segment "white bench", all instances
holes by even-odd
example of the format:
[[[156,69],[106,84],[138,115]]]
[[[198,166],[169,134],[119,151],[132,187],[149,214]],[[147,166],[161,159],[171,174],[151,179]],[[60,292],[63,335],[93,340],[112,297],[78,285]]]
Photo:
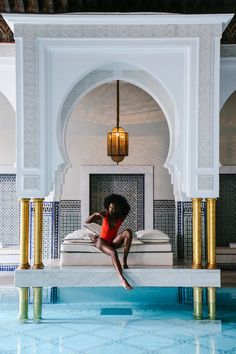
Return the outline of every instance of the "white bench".
[[[128,258],[128,264],[131,266],[173,266],[173,256],[172,247],[170,242],[156,243],[143,243],[138,240],[133,240]],[[91,243],[82,242],[78,243],[68,242],[64,241],[61,245],[60,262],[60,266],[106,266],[111,265],[111,258],[99,250]],[[122,259],[123,247],[122,247],[117,250],[120,259]]]

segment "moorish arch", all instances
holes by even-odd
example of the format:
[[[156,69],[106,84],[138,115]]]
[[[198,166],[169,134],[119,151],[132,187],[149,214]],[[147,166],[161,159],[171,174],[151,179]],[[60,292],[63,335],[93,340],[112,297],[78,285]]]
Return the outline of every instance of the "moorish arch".
[[[168,170],[171,175],[172,181],[176,181],[174,173],[175,173],[173,161],[176,159],[176,154],[180,153],[181,147],[181,142],[176,136],[178,137],[179,120],[177,110],[173,99],[162,84],[148,73],[138,68],[126,63],[113,63],[92,71],[86,75],[73,86],[64,101],[58,119],[57,131],[58,141],[64,161],[59,167],[57,173],[57,183],[55,187],[55,194],[60,195],[64,175],[66,171],[70,166],[69,158],[66,149],[65,139],[66,127],[72,111],[82,97],[94,89],[102,84],[110,82],[118,79],[133,84],[147,92],[158,104],[161,108],[166,118],[169,130],[170,140],[168,154],[164,165]],[[174,185],[175,191],[178,191],[178,186]]]

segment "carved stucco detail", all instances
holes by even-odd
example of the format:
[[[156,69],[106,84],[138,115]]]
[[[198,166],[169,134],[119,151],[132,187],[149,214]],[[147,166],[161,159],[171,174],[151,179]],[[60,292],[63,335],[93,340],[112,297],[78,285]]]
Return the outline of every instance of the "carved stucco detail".
[[[213,127],[212,118],[213,110],[212,112],[213,92],[213,39],[210,37],[205,37],[204,39],[200,37],[199,48],[199,84],[198,93],[199,97],[198,112],[198,158],[197,167],[201,168],[212,167],[212,131]]]
[[[24,44],[23,50],[24,70],[24,111],[24,168],[35,168],[39,167],[39,136],[37,100],[38,95],[37,94],[38,90],[37,85],[36,66],[35,40],[24,39]]]
[[[213,176],[207,175],[203,176],[198,176],[198,189],[201,190],[212,190],[213,188]]]
[[[15,37],[22,37],[30,39],[37,37],[44,38],[54,37],[63,38],[97,38],[101,37],[114,38],[145,38],[188,37],[203,36],[201,37],[221,36],[221,25],[78,25],[31,25],[33,24],[27,25],[15,24]]]
[[[29,176],[24,176],[24,189],[27,190],[38,190],[39,188],[39,176],[31,176],[27,175]]]

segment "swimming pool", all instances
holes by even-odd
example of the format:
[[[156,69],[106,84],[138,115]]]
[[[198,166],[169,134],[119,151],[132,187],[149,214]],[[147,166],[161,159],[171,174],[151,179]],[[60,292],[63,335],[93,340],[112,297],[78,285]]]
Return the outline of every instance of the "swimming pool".
[[[17,319],[18,311],[18,294],[16,289],[0,289],[0,354],[36,354],[40,353],[51,354],[122,354],[128,352],[129,354],[190,353],[202,354],[209,353],[236,353],[236,288],[222,288],[217,290],[217,321],[211,321],[204,319],[200,321],[193,320],[192,313],[192,289],[186,288],[138,288],[129,293],[121,288],[60,288],[54,289],[46,288],[43,292],[43,319],[40,324],[35,324],[32,319],[33,314],[32,294],[30,294],[29,319],[26,324],[20,324]],[[203,295],[203,316],[207,319],[207,305]]]

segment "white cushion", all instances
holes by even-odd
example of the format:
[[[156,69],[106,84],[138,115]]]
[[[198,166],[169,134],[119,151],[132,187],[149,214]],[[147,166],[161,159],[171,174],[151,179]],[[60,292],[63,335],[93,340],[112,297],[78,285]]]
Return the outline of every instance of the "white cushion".
[[[169,242],[170,240],[169,236],[161,231],[159,230],[149,229],[145,229],[147,230],[140,230],[136,232],[135,233],[136,236],[141,242],[146,243],[154,243]]]
[[[63,243],[70,244],[84,244],[93,243],[93,240],[91,239],[65,239],[64,238]],[[92,236],[94,236],[93,234]]]
[[[83,229],[84,230],[76,230],[73,232],[67,235],[64,239],[65,240],[91,240],[91,238],[93,235],[92,233],[87,230]]]
[[[94,223],[85,223],[84,226],[86,228],[92,232],[93,233],[99,236],[101,231],[101,225]]]

